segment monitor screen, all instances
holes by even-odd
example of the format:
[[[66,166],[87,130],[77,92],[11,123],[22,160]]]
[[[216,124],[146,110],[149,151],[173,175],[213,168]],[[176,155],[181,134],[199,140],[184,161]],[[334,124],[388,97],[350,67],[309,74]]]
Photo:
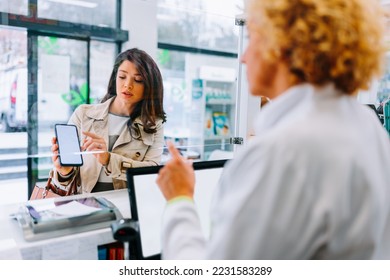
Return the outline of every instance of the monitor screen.
[[[161,255],[161,229],[162,217],[166,203],[166,201],[156,183],[158,172],[161,166],[157,167],[135,168],[127,171],[132,217],[132,219],[139,221],[139,230],[140,248],[138,248],[141,258],[159,258]],[[213,161],[199,162],[194,163],[195,177],[196,181],[194,199],[200,220],[203,233],[207,239],[210,233],[210,206],[213,193],[221,175],[226,160]]]

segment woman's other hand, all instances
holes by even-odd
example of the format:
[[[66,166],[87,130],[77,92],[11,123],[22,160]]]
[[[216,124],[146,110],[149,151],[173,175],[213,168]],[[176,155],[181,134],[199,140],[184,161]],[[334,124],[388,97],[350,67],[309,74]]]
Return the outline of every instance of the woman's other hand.
[[[101,164],[105,166],[109,163],[110,158],[110,154],[108,151],[107,145],[103,138],[93,133],[84,131],[82,132],[86,137],[83,143],[82,150],[85,151],[94,151],[98,152],[93,154]]]

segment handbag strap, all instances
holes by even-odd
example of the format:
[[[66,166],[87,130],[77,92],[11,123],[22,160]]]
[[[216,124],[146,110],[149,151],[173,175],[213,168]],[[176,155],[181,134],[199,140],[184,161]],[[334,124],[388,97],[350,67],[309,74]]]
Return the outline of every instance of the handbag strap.
[[[50,177],[49,177],[45,187],[45,191],[48,192],[46,191],[51,191],[61,196],[65,196],[67,192],[66,190],[63,190],[55,186],[52,182],[52,178]]]
[[[78,171],[74,178],[71,182],[69,188],[66,190],[61,189],[56,186],[52,183],[52,178],[53,177],[49,176],[47,183],[45,187],[45,191],[51,191],[61,196],[67,196],[77,194],[77,189],[79,184],[80,186],[80,176]]]

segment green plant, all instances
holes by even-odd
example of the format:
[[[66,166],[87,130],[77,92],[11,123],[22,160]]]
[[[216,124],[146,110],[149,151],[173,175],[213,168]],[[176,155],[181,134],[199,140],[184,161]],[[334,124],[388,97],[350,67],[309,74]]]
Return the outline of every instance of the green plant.
[[[45,54],[56,54],[59,48],[58,42],[58,38],[56,37],[38,37],[38,43],[39,47],[43,49]]]
[[[87,83],[83,83],[81,87],[80,88],[76,87],[72,89],[67,93],[63,93],[61,96],[64,101],[70,106],[73,108],[73,109],[82,104],[86,104],[87,102],[88,91],[88,87]],[[90,103],[94,103],[94,99],[90,97]]]

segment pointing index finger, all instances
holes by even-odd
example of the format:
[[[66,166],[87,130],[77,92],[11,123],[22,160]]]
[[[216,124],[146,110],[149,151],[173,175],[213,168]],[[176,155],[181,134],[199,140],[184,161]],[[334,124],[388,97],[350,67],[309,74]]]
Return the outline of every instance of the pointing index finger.
[[[177,148],[176,148],[172,142],[168,141],[167,143],[168,149],[172,157],[173,158],[177,159],[181,159],[181,155]]]
[[[85,135],[95,139],[100,138],[99,136],[93,133],[85,131],[81,132]]]

